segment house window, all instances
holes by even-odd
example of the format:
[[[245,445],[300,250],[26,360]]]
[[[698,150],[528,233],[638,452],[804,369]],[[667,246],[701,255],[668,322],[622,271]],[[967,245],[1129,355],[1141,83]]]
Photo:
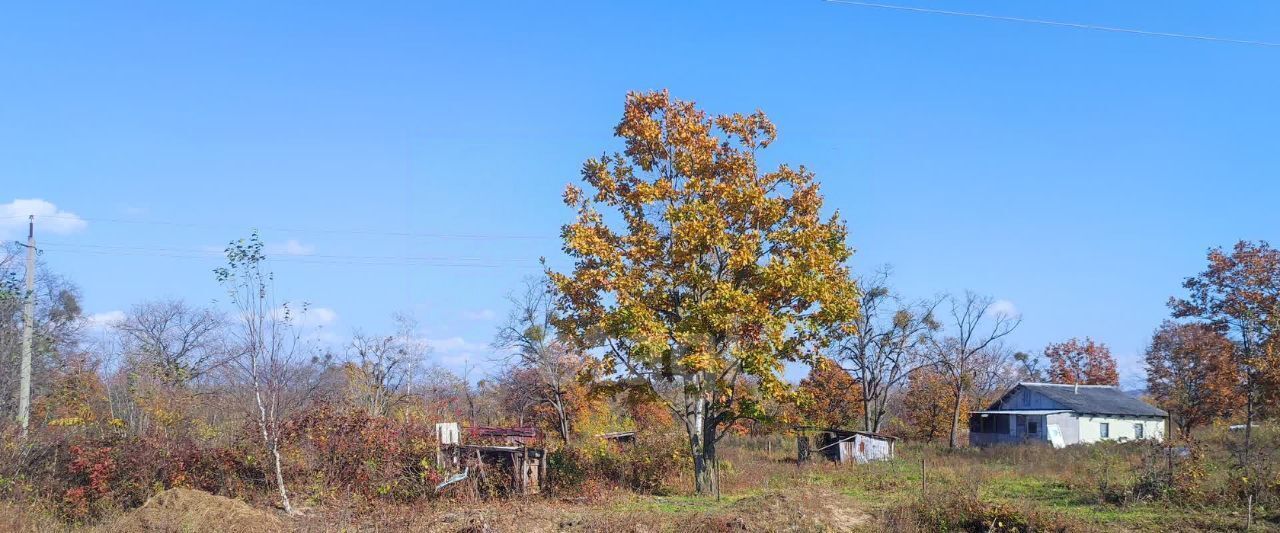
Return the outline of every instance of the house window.
[[[1105,439],[1110,437],[1109,432],[1109,423],[1100,423],[1100,437]]]
[[[1144,438],[1144,425],[1141,423],[1135,423],[1134,426],[1134,431],[1135,439],[1140,439]]]
[[[1027,430],[1029,434],[1038,434],[1038,422],[1034,421],[1028,421],[1027,426]]]

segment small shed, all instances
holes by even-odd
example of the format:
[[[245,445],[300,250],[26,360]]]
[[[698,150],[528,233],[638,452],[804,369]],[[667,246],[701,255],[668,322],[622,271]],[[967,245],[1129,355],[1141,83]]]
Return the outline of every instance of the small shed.
[[[798,439],[798,461],[804,462],[815,452],[834,462],[846,463],[853,462],[861,464],[873,461],[887,460],[895,457],[897,438],[872,432],[832,428],[796,427],[800,435]],[[810,434],[814,434],[811,441]]]
[[[842,463],[855,462],[859,464],[863,464],[873,461],[889,460],[895,457],[895,437],[867,432],[856,432],[854,436],[841,440],[838,444],[839,451],[837,460]]]

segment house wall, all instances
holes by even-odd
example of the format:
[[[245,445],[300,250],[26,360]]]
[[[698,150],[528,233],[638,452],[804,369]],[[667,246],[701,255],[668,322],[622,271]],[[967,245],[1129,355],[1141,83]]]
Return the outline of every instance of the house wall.
[[[1000,403],[999,409],[1061,409],[1065,407],[1042,395],[1024,388],[1017,388],[1007,397],[1002,399]]]
[[[1045,424],[1058,426],[1062,434],[1064,445],[1070,445],[1080,442],[1080,422],[1077,416],[1073,413],[1061,413],[1057,414],[1047,415]]]
[[[1127,417],[1080,416],[1078,420],[1079,438],[1077,442],[1084,443],[1092,443],[1102,440],[1135,440],[1135,424],[1142,424],[1144,428],[1144,439],[1162,440],[1165,432],[1165,420],[1153,418]],[[1102,423],[1109,423],[1109,437],[1105,439],[1101,438],[1100,429]]]

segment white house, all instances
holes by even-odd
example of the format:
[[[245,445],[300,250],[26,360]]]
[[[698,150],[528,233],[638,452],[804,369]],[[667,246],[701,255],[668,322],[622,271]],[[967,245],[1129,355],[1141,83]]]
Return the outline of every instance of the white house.
[[[1059,447],[1072,444],[1112,440],[1163,439],[1168,413],[1130,396],[1114,386],[1031,383],[1019,383],[986,410],[970,412],[970,443],[977,446],[1032,441],[1044,441]]]

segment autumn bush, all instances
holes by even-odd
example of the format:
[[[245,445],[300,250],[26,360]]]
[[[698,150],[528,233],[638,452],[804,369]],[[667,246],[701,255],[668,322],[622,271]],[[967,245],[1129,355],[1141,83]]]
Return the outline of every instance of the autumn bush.
[[[387,498],[400,501],[408,501],[431,495],[442,477],[435,463],[435,437],[433,427],[417,419],[373,416],[360,409],[346,409],[328,404],[320,404],[286,422],[285,448],[296,461],[291,461],[289,475],[310,488],[314,496],[335,496],[358,495],[367,499]]]
[[[37,428],[27,440],[6,433],[0,453],[0,494],[10,501],[51,501],[58,516],[74,522],[89,522],[112,513],[135,508],[160,491],[177,487],[192,488],[216,494],[251,500],[267,495],[269,474],[255,425],[248,423],[230,432],[222,445],[200,440],[183,433],[150,432],[132,435],[122,425],[109,420],[104,423],[66,423]],[[288,421],[286,480],[314,498],[358,496],[366,501],[381,499],[409,501],[433,496],[441,475],[434,464],[434,436],[432,428],[420,421],[370,416],[365,411],[321,405]]]
[[[42,427],[25,440],[6,439],[0,463],[4,465],[0,471],[0,488],[7,500],[53,501],[56,513],[69,521],[87,521],[116,511],[129,509],[140,505],[157,492],[172,487],[188,487],[226,495],[246,495],[264,480],[263,473],[240,447],[208,447],[187,438],[158,435],[130,435],[111,426],[105,428],[91,427]]]
[[[672,475],[684,468],[689,460],[688,451],[677,435],[671,434],[643,435],[633,444],[615,444],[599,442],[573,447],[563,447],[548,453],[548,468],[549,484],[555,492],[564,495],[579,495],[593,493],[603,488],[625,489],[644,494],[668,494],[673,490]]]

